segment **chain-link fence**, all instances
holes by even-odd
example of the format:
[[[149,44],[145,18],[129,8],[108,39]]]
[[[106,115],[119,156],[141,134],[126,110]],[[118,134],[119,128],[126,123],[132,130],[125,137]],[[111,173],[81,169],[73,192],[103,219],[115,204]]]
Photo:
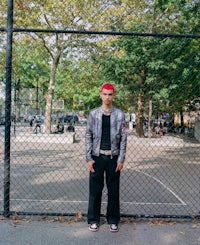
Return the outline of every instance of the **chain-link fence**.
[[[10,210],[13,212],[29,214],[71,214],[79,212],[87,213],[88,189],[88,172],[85,161],[85,125],[75,124],[75,142],[73,133],[54,134],[48,135],[41,133],[35,134],[30,128],[28,123],[17,123],[14,136],[14,126],[12,126],[11,144],[10,173]],[[195,138],[191,138],[186,135],[177,133],[168,133],[161,137],[157,136],[150,138],[138,138],[135,134],[135,129],[128,130],[128,141],[127,156],[124,168],[121,175],[121,214],[133,216],[194,216],[199,214],[199,143]],[[1,206],[3,211],[3,139],[4,135],[3,128],[1,125],[1,163]],[[102,213],[105,213],[106,198],[106,188],[103,197]]]
[[[0,147],[0,213],[9,213],[57,215],[70,215],[80,212],[86,215],[88,202],[88,171],[85,160],[85,140],[86,120],[88,111],[97,105],[99,86],[103,80],[108,78],[115,81],[118,92],[116,100],[116,105],[122,108],[126,113],[128,140],[126,161],[121,176],[120,195],[121,215],[141,217],[186,217],[199,216],[200,208],[200,180],[200,161],[199,84],[199,36],[191,35],[154,34],[127,32],[99,32],[91,27],[89,31],[31,29],[14,29],[12,57],[13,57],[11,89],[7,89],[7,102],[11,102],[9,117],[12,124],[6,126],[4,111],[10,108],[5,104],[1,104]],[[5,30],[2,28],[1,53],[5,54],[6,42]],[[107,193],[105,187],[102,199],[102,215],[106,212]],[[8,80],[4,85],[6,78],[2,78],[2,92],[8,84]],[[50,96],[54,102],[50,106],[52,110],[48,113],[48,105]],[[187,91],[190,98],[186,101],[182,91]],[[18,10],[27,6],[18,4]],[[94,98],[86,99],[93,94]]]

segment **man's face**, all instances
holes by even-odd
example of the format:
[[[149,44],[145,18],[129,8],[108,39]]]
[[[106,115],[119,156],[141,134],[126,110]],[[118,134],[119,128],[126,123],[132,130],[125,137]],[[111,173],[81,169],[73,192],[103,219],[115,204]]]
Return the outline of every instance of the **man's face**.
[[[113,98],[115,97],[115,94],[113,90],[110,90],[104,89],[100,92],[100,96],[102,100],[103,104],[107,105],[111,105],[112,103]]]

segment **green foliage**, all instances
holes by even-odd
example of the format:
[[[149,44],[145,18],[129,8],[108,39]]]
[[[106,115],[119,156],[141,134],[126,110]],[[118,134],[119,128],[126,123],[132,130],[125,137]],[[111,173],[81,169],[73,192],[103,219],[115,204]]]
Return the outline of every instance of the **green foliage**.
[[[39,85],[40,89],[42,89],[46,90],[47,88],[47,84],[49,73],[48,59],[46,58],[45,60],[45,53],[44,53],[42,48],[39,46],[31,42],[31,40],[26,36],[24,37],[20,37],[22,38],[17,40],[21,42],[21,45],[14,45],[13,50],[13,77],[16,78],[20,79],[22,88],[23,87],[29,88],[37,86],[36,85],[36,81],[39,80]],[[27,41],[27,37],[29,41],[28,43]]]
[[[101,73],[100,68],[93,63],[92,60],[87,60],[81,59],[77,61],[69,60],[63,60],[61,64],[58,68],[58,70],[56,78],[55,97],[61,99],[65,99],[65,104],[67,109],[72,109],[76,110],[80,109],[80,100],[83,104],[85,109],[93,108],[91,106],[96,106],[99,100],[99,89],[101,82],[100,77]]]
[[[185,100],[189,98],[194,98],[199,96],[199,50],[196,50],[197,45],[193,46],[194,41],[190,39],[151,38],[136,38],[138,37],[130,38],[123,37],[111,45],[116,49],[112,56],[110,55],[105,59],[101,60],[103,67],[104,75],[109,79],[117,81],[119,84],[123,84],[128,91],[133,91],[130,95],[134,94],[137,96],[142,93],[144,93],[146,97],[152,97],[156,100],[166,101],[166,99],[171,101],[171,105],[178,105],[179,109],[183,105]],[[129,107],[132,105],[128,104],[126,105]],[[174,107],[174,111],[178,109]]]
[[[136,106],[136,97],[143,92],[147,98],[163,101],[169,100],[172,109],[174,110],[183,105],[186,99],[198,97],[200,84],[199,71],[200,63],[199,39],[176,39],[152,37],[124,37],[120,38],[100,36],[92,36],[56,34],[29,33],[29,35],[14,33],[14,51],[13,58],[14,76],[20,77],[23,86],[35,86],[37,77],[39,77],[39,83],[47,94],[53,61],[59,62],[59,67],[55,66],[55,83],[51,85],[54,89],[53,99],[65,99],[66,109],[80,109],[79,101],[84,101],[84,109],[88,110],[100,104],[99,93],[99,86],[108,80],[115,83],[118,89],[118,94],[115,103],[126,110]],[[87,0],[48,1],[30,0],[25,1],[18,0],[14,2],[14,27],[55,29],[94,30],[106,30],[163,33],[182,33],[199,34],[199,1],[181,0],[162,0],[150,1],[126,0],[107,2]],[[2,1],[0,8],[1,17],[5,17],[7,9],[6,1]],[[3,38],[0,38],[0,55],[5,58],[5,47]],[[4,75],[5,59],[0,60],[0,71]],[[0,18],[0,25],[6,26],[6,18]]]

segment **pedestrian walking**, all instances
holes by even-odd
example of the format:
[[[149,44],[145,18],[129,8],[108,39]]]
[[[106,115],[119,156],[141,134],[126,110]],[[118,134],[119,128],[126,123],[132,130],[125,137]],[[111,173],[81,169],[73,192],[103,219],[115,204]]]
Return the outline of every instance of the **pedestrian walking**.
[[[120,203],[119,198],[120,176],[120,171],[122,170],[125,159],[127,138],[125,116],[123,111],[113,106],[113,100],[116,94],[115,88],[113,84],[107,83],[101,86],[100,95],[103,104],[99,107],[91,110],[88,117],[86,133],[86,160],[89,171],[89,196],[88,213],[87,217],[90,231],[98,231],[100,222],[102,192],[104,185],[104,173],[105,175],[106,185],[108,194],[106,218],[111,232],[118,232],[118,225],[120,218]]]

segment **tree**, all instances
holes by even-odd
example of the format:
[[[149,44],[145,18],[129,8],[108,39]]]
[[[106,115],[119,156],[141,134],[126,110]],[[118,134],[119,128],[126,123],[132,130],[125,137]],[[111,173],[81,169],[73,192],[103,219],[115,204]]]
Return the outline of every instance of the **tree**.
[[[91,107],[96,106],[98,99],[98,90],[101,82],[100,78],[101,74],[101,69],[90,60],[90,62],[86,59],[80,59],[76,61],[70,58],[70,59],[62,61],[58,69],[57,74],[57,80],[55,90],[55,97],[57,98],[64,99],[66,105],[68,109],[79,110],[80,105],[79,104],[81,100],[84,105],[84,109],[89,110]]]
[[[30,1],[16,1],[16,18],[15,27],[30,27],[39,29],[58,30],[74,29],[79,30],[84,30],[84,29],[92,18],[91,15],[95,16],[95,13],[98,13],[101,1],[95,1],[95,3],[89,0],[87,1],[81,0],[65,1],[63,4],[63,1],[56,1],[56,2],[52,0],[48,1],[28,0]],[[56,77],[56,72],[61,58],[64,59],[73,53],[75,53],[78,55],[87,39],[86,37],[76,35],[68,34],[68,35],[60,33],[48,34],[38,32],[34,33],[31,33],[31,37],[36,41],[41,43],[45,49],[49,56],[50,72],[47,96],[46,97],[46,130],[49,134],[51,130],[51,118],[52,102],[54,94]]]
[[[104,71],[106,76],[111,79],[116,80],[125,85],[129,90],[133,90],[138,98],[138,121],[137,132],[140,137],[144,136],[142,127],[143,123],[145,99],[151,100],[156,98],[160,100],[170,99],[170,94],[178,87],[177,76],[179,73],[179,83],[183,84],[183,74],[188,70],[186,60],[187,54],[185,53],[191,45],[191,39],[176,40],[168,38],[145,38],[147,37],[139,38],[134,37],[130,38],[123,37],[111,44],[112,52],[108,58],[102,62],[104,66]],[[190,6],[188,1],[181,1],[176,4],[172,3],[172,1],[157,1],[153,3],[143,4],[139,5],[141,7],[137,17],[142,22],[138,22],[136,16],[126,15],[120,27],[127,31],[134,31],[139,33],[150,32],[159,33],[164,24],[166,32],[183,32],[182,23],[184,22],[186,13],[192,9],[187,7]],[[190,58],[191,68],[197,67]],[[193,30],[196,30],[197,22],[193,21]],[[142,15],[142,9],[146,14]],[[184,97],[190,95],[185,93]],[[196,12],[194,10],[193,13],[194,17]],[[187,84],[191,84],[191,79]],[[184,32],[186,29],[184,26]]]
[[[113,45],[111,44],[117,37],[110,37],[90,35],[64,34],[58,31],[53,33],[34,32],[14,34],[16,45],[20,44],[19,40],[28,40],[31,44],[35,43],[35,47],[39,47],[40,52],[49,66],[49,75],[47,87],[46,102],[46,128],[48,133],[50,132],[51,120],[52,99],[62,97],[68,94],[77,101],[78,96],[72,96],[72,94],[80,94],[83,90],[74,89],[64,93],[60,88],[60,84],[64,85],[73,83],[80,79],[79,87],[83,88],[91,77],[92,83],[91,96],[88,97],[89,91],[85,91],[83,96],[88,105],[94,98],[93,93],[97,94],[97,85],[104,81],[110,76],[108,70],[105,77],[101,77],[99,73],[96,75],[97,81],[84,71],[81,62],[81,58],[91,62],[96,71],[97,53],[103,60],[108,52],[119,62],[115,64],[115,60],[110,59],[111,65],[113,61],[116,66],[116,75],[113,69],[114,75],[113,80],[119,77],[120,84],[118,86],[128,95],[138,95],[142,106],[139,114],[141,119],[138,125],[141,125],[142,116],[144,109],[143,97],[151,100],[155,93],[160,99],[164,93],[166,98],[178,83],[168,86],[168,79],[172,73],[166,72],[168,64],[163,59],[160,55],[168,43],[166,39],[160,39],[142,38],[134,39],[134,45],[135,50],[132,50],[131,41],[126,38],[122,41]],[[96,0],[84,0],[60,1],[46,0],[42,1],[36,0],[16,0],[14,13],[15,27],[55,30],[102,30],[150,32],[157,33],[161,32],[176,33],[197,33],[198,29],[198,9],[199,3],[195,1],[184,0],[172,1],[168,0],[146,1],[115,0],[110,1]],[[139,66],[135,63],[134,67],[144,68],[135,74],[131,70],[133,66],[134,58],[139,59],[142,54],[145,58],[144,62],[140,59]],[[70,58],[78,66],[71,66],[69,62]],[[163,90],[159,92],[156,86],[160,83]],[[68,74],[58,74],[59,68],[63,73],[66,69]],[[130,101],[130,96],[128,99],[119,101],[123,106],[125,101]],[[126,53],[130,48],[132,56]],[[74,71],[78,72],[75,77],[72,73]],[[166,74],[166,77],[162,77],[158,74]],[[76,107],[78,103],[73,103],[72,106]],[[121,72],[124,77],[120,80]],[[139,47],[141,40],[143,47]],[[169,66],[174,66],[172,61]],[[67,66],[58,68],[64,64]],[[152,50],[152,46],[157,48]],[[194,42],[194,51],[196,45]],[[177,58],[177,67],[179,62]],[[109,64],[109,57],[107,61]]]

